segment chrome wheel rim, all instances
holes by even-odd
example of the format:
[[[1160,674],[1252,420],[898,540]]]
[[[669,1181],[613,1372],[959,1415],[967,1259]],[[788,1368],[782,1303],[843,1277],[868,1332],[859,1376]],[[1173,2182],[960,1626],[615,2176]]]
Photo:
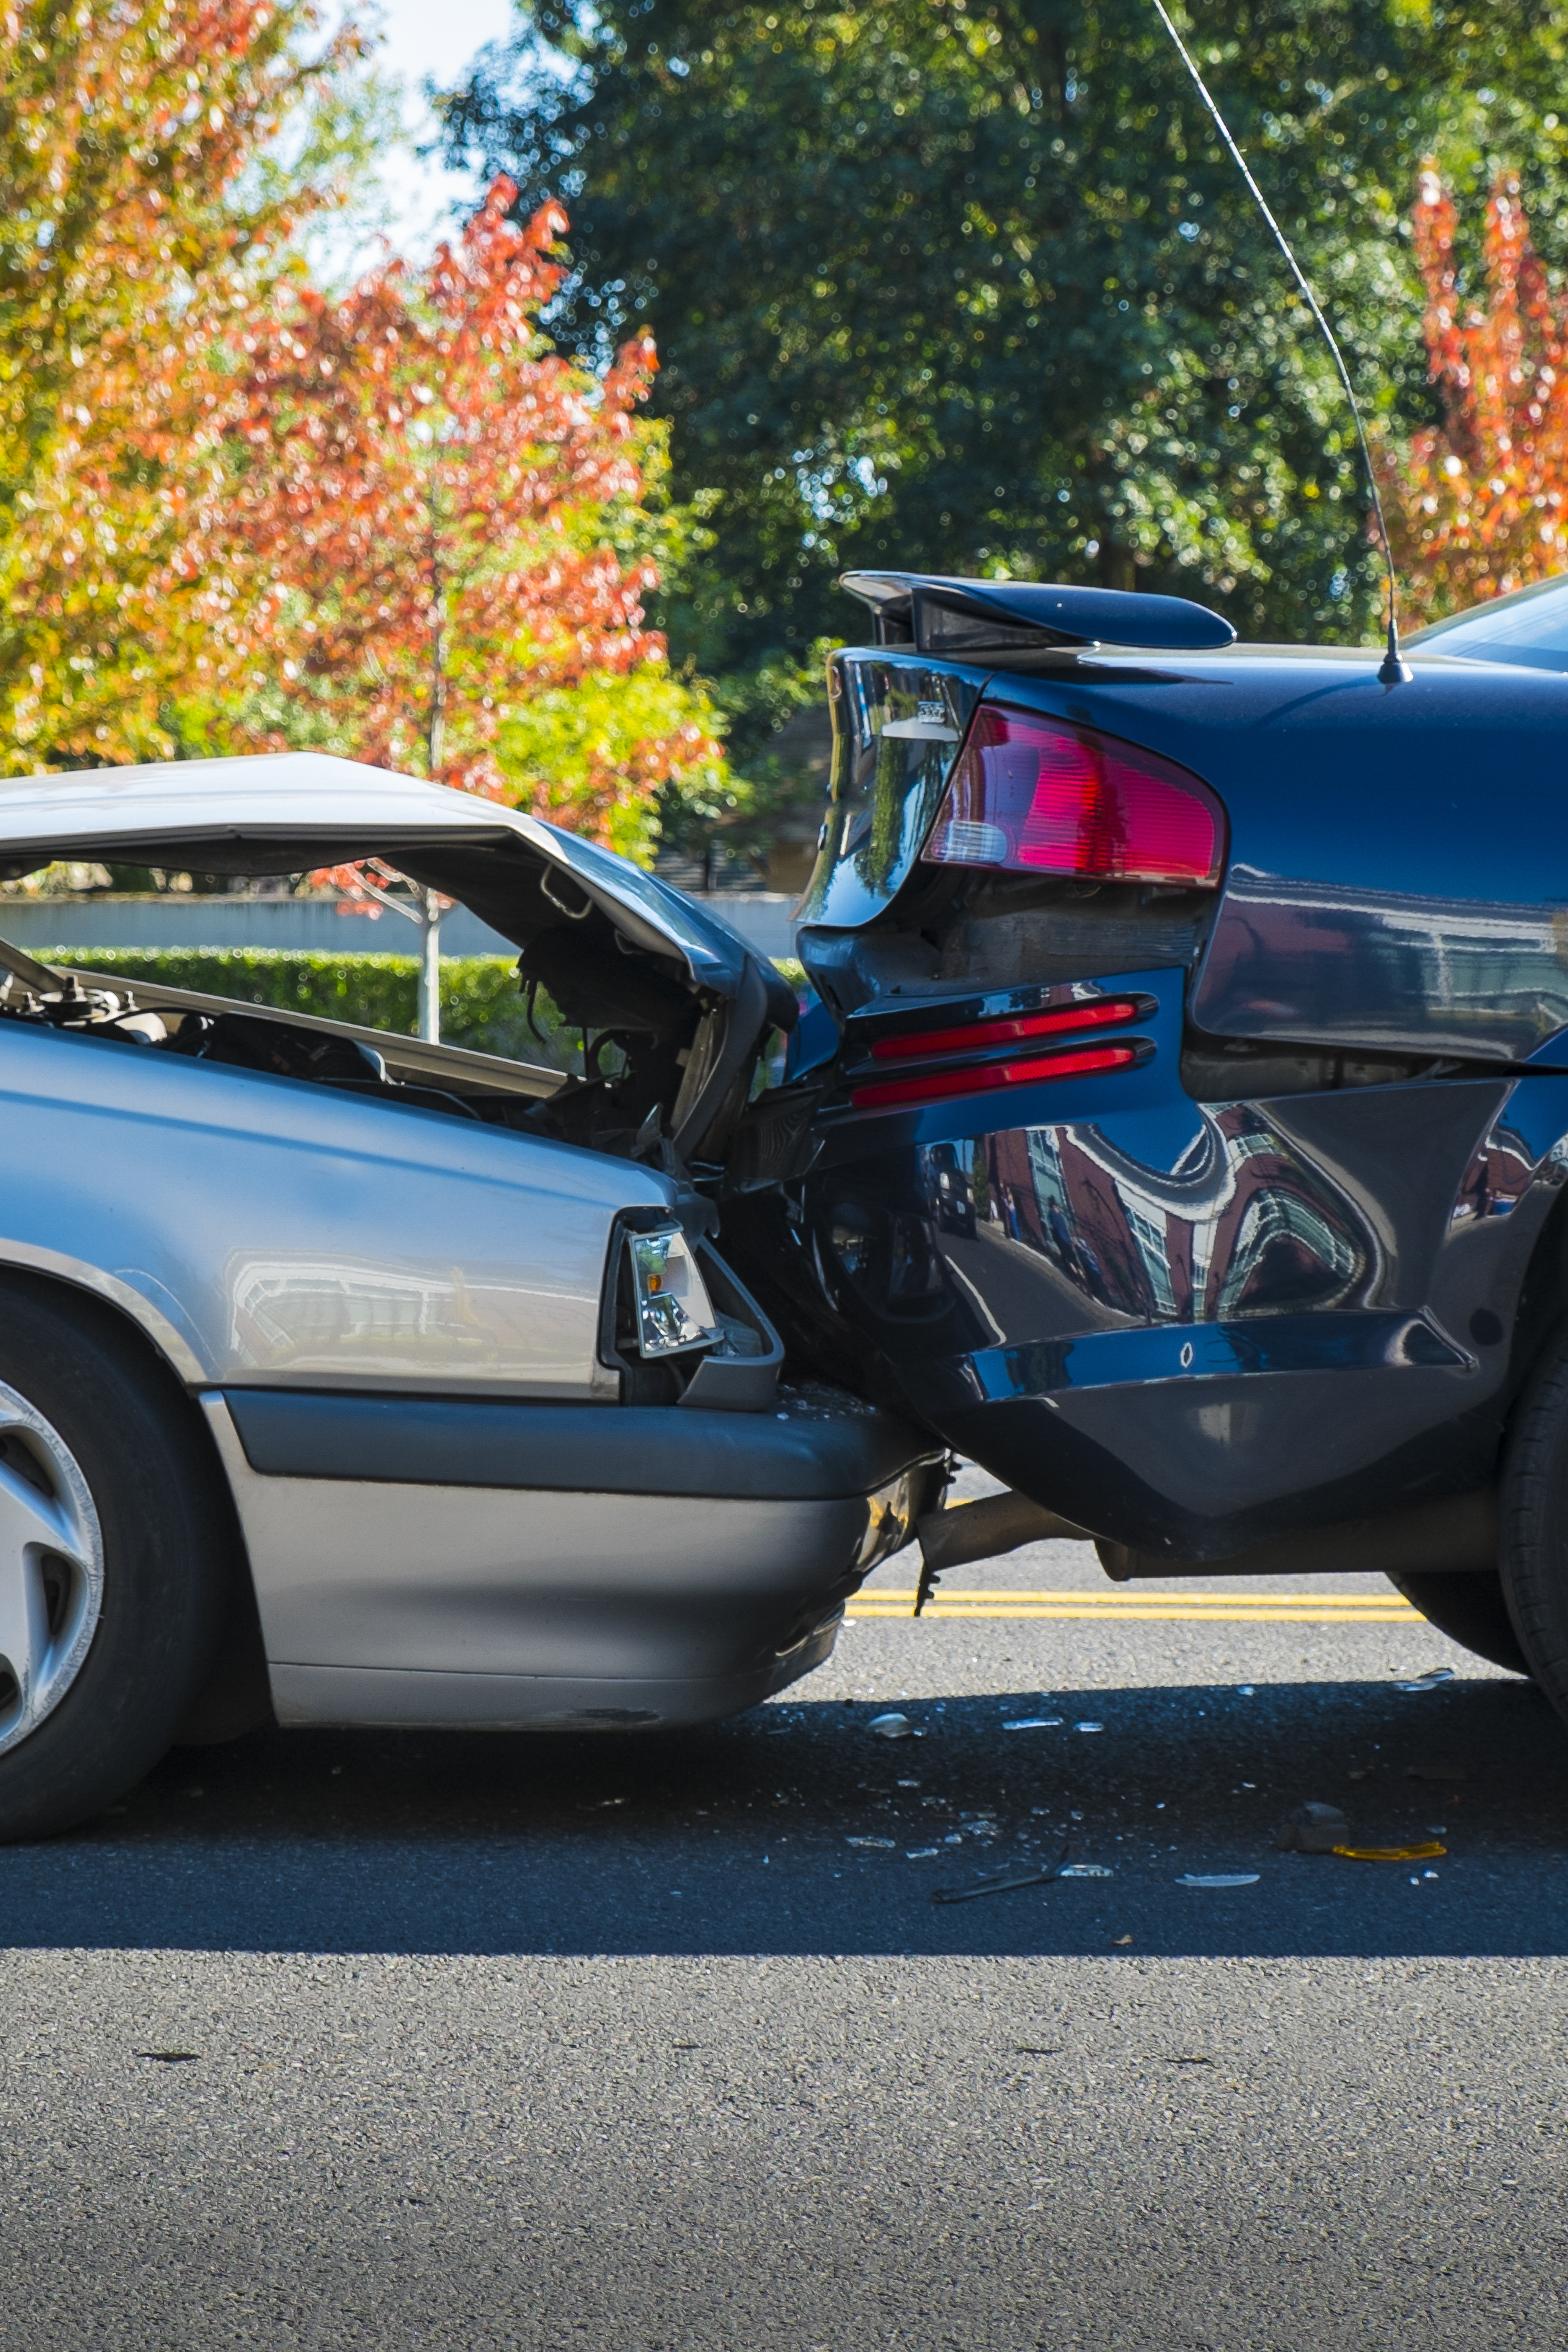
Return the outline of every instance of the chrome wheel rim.
[[[103,1551],[100,1526],[87,1481],[68,1447],[52,1425],[17,1391],[0,1381],[0,1755],[24,1741],[64,1699],[83,1665],[102,1612]]]

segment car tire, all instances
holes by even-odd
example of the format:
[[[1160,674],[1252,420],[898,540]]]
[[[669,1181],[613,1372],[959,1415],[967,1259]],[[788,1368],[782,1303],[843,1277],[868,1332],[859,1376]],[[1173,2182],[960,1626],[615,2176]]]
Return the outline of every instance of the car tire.
[[[1513,1419],[1504,1459],[1500,1499],[1500,1564],[1505,1603],[1529,1672],[1559,1713],[1568,1718],[1568,1327],[1564,1325],[1549,1342]]]
[[[1436,1630],[1465,1649],[1510,1672],[1528,1676],[1531,1673],[1508,1610],[1500,1572],[1443,1572],[1396,1574],[1389,1580]]]
[[[146,1342],[98,1302],[42,1280],[11,1275],[0,1280],[0,1842],[51,1834],[87,1820],[137,1782],[169,1746],[210,1670],[232,1570],[234,1541],[226,1494],[188,1402]]]

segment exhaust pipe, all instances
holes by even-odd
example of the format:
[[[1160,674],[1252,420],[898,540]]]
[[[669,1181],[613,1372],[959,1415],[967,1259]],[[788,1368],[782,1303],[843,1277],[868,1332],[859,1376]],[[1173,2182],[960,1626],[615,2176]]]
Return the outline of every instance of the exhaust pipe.
[[[999,1495],[929,1512],[917,1520],[916,1533],[923,1559],[914,1612],[919,1617],[940,1576],[948,1570],[1006,1553],[1028,1543],[1053,1538],[1092,1541],[1088,1531],[1011,1489]]]

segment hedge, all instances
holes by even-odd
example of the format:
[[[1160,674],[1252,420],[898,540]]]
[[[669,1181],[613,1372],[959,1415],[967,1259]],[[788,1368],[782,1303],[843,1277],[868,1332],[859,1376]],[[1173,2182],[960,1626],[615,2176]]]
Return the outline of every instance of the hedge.
[[[86,969],[125,979],[228,997],[240,1002],[319,1015],[396,1034],[415,1034],[417,1024],[418,961],[413,957],[382,953],[326,954],[260,950],[150,950],[80,949],[44,951],[50,964]],[[530,1027],[513,961],[500,956],[441,960],[441,1034],[445,1043],[560,1068],[582,1067],[577,1033],[565,1031],[548,999],[541,995],[535,1013],[543,1041]]]
[[[260,950],[45,950],[47,962],[278,1008],[316,1014],[396,1034],[415,1034],[417,1024],[418,962],[416,958],[384,953],[327,954]],[[565,1028],[549,998],[541,992],[533,1013],[542,1038],[530,1026],[513,961],[504,957],[443,958],[441,965],[441,1032],[444,1042],[545,1066],[582,1071],[581,1038]],[[793,986],[805,987],[805,975],[798,963],[780,959],[778,967]]]

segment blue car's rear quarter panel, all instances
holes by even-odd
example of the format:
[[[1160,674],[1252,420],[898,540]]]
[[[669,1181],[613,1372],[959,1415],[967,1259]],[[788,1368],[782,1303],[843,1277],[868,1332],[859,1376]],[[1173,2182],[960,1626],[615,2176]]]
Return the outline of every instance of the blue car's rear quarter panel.
[[[1417,657],[1408,686],[1383,688],[1369,656],[1235,654],[1205,661],[1142,661],[1133,678],[1097,677],[1092,664],[1071,685],[1036,677],[993,679],[992,696],[1095,723],[1176,760],[1209,782],[1226,802],[1230,833],[1225,892],[1189,1008],[1195,1027],[1216,1035],[1522,1059],[1568,1024],[1568,677]]]
[[[1164,753],[1216,788],[1230,818],[1226,883],[1193,969],[1096,974],[1107,993],[1136,985],[1161,995],[1161,1049],[1144,1068],[1011,1095],[1005,1127],[994,1096],[894,1124],[830,1112],[803,1198],[830,1294],[932,1426],[1000,1475],[1100,1534],[1176,1559],[1218,1559],[1269,1534],[1462,1491],[1491,1478],[1518,1366],[1513,1342],[1521,1288],[1562,1180],[1568,1080],[1546,1075],[1568,1021],[1568,677],[1419,659],[1412,683],[1388,691],[1366,655],[1239,653],[1208,659],[1158,657],[992,677],[988,697],[1053,712]],[[1173,1044],[1184,1013],[1189,1040],[1464,1059],[1449,1076],[1247,1098],[1240,1063],[1236,1100],[1193,1100]],[[942,1269],[941,1290],[920,1301],[879,1295],[868,1246],[858,1284],[834,1236],[923,1213]],[[909,866],[902,895],[929,909],[931,869]],[[1048,946],[1016,981],[1051,982]]]

